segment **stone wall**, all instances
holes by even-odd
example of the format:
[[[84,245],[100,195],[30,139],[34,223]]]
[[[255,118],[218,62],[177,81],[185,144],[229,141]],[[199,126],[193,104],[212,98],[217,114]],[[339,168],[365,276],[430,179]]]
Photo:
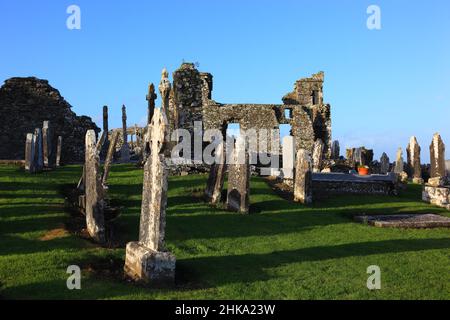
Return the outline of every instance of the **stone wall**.
[[[35,128],[42,128],[44,121],[49,120],[53,136],[53,146],[57,146],[57,137],[62,135],[62,150],[61,161],[65,163],[84,161],[84,141],[87,130],[94,129],[97,134],[100,130],[90,118],[85,116],[77,116],[71,109],[71,105],[60,95],[59,91],[50,86],[48,81],[32,77],[28,78],[13,78],[6,80],[4,85],[0,88],[0,159],[24,159],[26,134],[33,132]]]

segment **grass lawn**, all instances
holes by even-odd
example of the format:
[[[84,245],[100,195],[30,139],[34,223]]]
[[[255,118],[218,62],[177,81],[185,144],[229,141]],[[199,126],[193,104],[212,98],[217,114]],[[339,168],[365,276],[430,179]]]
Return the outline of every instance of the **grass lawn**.
[[[435,213],[450,216],[449,212],[420,202],[421,186],[411,185],[400,197],[370,196],[339,196],[307,207],[286,201],[275,194],[262,178],[253,178],[251,184],[252,215],[241,215],[210,207],[195,196],[204,188],[207,176],[172,177],[170,181],[166,239],[168,249],[177,256],[177,285],[172,288],[147,288],[135,285],[111,273],[98,271],[90,266],[123,266],[125,246],[115,249],[101,248],[92,243],[66,231],[64,226],[71,216],[65,212],[61,190],[64,185],[76,183],[81,173],[81,166],[67,166],[56,171],[34,175],[25,174],[19,167],[2,165],[0,169],[0,297],[15,299],[290,299],[450,299],[450,229],[415,230],[383,229],[355,223],[351,219],[354,214],[420,213]],[[142,186],[142,171],[131,165],[113,166],[110,178],[109,196],[114,205],[122,206],[121,214],[117,221],[117,232],[123,242],[137,240]],[[69,291],[66,287],[66,270],[69,265],[79,265],[83,269],[82,290]],[[382,290],[368,291],[366,268],[372,264],[381,267]]]

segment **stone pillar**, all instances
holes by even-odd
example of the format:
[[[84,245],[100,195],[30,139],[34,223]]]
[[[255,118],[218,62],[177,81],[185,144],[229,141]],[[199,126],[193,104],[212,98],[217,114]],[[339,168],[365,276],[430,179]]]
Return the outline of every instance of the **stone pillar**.
[[[408,172],[414,183],[422,184],[423,182],[422,175],[421,160],[420,158],[421,148],[419,145],[415,136],[412,136],[408,145],[406,149],[407,151],[407,156]]]
[[[383,153],[380,159],[380,174],[386,174],[389,172],[390,166],[390,160],[386,153]]]
[[[155,92],[155,87],[153,83],[152,82],[149,86],[148,95],[147,94],[146,99],[148,102],[148,114],[147,125],[150,125],[152,118],[154,114],[155,106],[155,101],[157,98],[157,96]]]
[[[312,161],[313,163],[313,172],[321,172],[322,163],[323,157],[324,145],[322,141],[323,140],[317,139],[314,144],[313,151]]]
[[[216,159],[215,163],[211,165],[210,173],[208,178],[207,185],[205,192],[205,196],[208,202],[212,204],[218,204],[221,199],[221,195],[223,187],[226,170],[224,146],[223,140],[216,148]]]
[[[446,176],[445,163],[445,145],[443,142],[439,133],[434,134],[432,142],[430,146],[430,152],[431,178],[442,177],[442,178]]]
[[[114,155],[116,151],[116,148],[119,136],[119,132],[118,130],[114,130],[112,134],[112,136],[108,149],[107,155],[104,163],[103,170],[102,182],[104,186],[106,186],[109,175],[111,164],[113,161]]]
[[[35,144],[34,151],[35,149],[34,156],[35,154],[34,163],[35,171],[39,172],[43,170],[44,165],[43,148],[43,144],[42,129],[36,127],[34,137],[35,135],[35,141],[34,139]]]
[[[156,109],[149,127],[151,131],[151,153],[144,166],[144,172],[143,191],[140,224],[139,241],[128,243],[126,249],[126,257],[124,271],[132,278],[146,282],[155,283],[173,283],[175,276],[176,257],[165,249],[165,243],[166,209],[167,203],[168,177],[168,168],[164,154],[164,150],[167,140],[168,121],[165,115],[160,109]]]
[[[85,146],[86,146],[85,153],[85,161],[84,172],[86,211],[86,223],[88,232],[93,239],[98,242],[103,243],[106,241],[106,237],[104,217],[104,192],[102,184],[99,166],[99,154],[96,145],[96,135],[94,130],[88,130],[86,135]]]
[[[108,106],[105,105],[103,108],[103,132],[106,132],[106,135],[105,142],[108,141],[109,124],[108,123]]]
[[[336,160],[338,160],[340,157],[340,146],[339,141],[335,140],[336,141],[333,141],[331,148],[331,159]]]
[[[31,173],[34,173],[35,169],[35,160],[34,162],[35,156],[35,137],[32,133],[28,133],[26,138],[25,153],[25,170]]]
[[[403,171],[404,173],[404,163],[403,152],[402,148],[398,148],[397,154],[396,157],[395,165],[394,169],[394,173],[401,174]]]
[[[130,161],[130,151],[128,143],[127,128],[127,122],[126,107],[127,106],[123,105],[122,110],[122,126],[123,140],[123,144],[121,150],[121,161],[125,163]]]
[[[43,124],[42,134],[43,146],[43,158],[44,166],[47,167],[52,167],[53,165],[53,153],[52,138],[52,134],[49,121],[44,121]]]
[[[246,140],[239,136],[232,154],[232,162],[229,166],[228,181],[227,204],[228,209],[242,213],[249,213],[249,209],[250,203],[249,199],[250,189],[250,173],[249,156],[246,150]]]
[[[168,78],[168,72],[165,67],[162,72],[161,81],[159,85],[159,89],[162,101],[161,108],[167,118],[168,114],[169,106],[169,101],[171,88],[171,84]]]
[[[294,137],[292,136],[284,136],[282,144],[283,144],[282,148],[282,152],[283,168],[282,170],[284,179],[293,179],[294,177],[294,172],[295,150],[295,144]]]
[[[300,149],[297,153],[296,168],[295,172],[294,191],[294,201],[299,202],[304,204],[308,204],[312,203],[312,179],[311,164],[311,160],[310,156],[306,150]]]
[[[56,167],[60,167],[61,163],[61,159],[62,145],[62,137],[60,136],[58,136],[57,143],[56,161]]]

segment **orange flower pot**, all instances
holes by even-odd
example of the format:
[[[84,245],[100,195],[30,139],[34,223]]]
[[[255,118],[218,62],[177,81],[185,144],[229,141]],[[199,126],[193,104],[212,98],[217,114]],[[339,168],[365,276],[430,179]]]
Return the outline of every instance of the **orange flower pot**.
[[[364,176],[369,175],[369,168],[359,167],[358,170],[359,175],[360,175]]]

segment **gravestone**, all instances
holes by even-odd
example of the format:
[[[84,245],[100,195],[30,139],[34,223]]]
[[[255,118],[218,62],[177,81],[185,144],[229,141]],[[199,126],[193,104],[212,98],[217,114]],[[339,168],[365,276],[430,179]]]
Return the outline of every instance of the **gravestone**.
[[[300,149],[297,153],[296,167],[295,171],[294,192],[294,201],[299,202],[304,204],[308,204],[312,203],[312,179],[311,164],[311,160],[310,156],[306,150]]]
[[[244,138],[238,137],[235,147],[232,154],[232,160],[228,167],[229,167],[228,179],[227,202],[227,208],[230,210],[242,213],[249,213],[250,174],[249,156],[246,150],[246,142]]]
[[[333,141],[331,148],[331,159],[336,160],[340,158],[340,146],[339,141],[335,140],[336,141]]]
[[[100,146],[98,149],[100,153],[100,159],[104,159],[106,157],[107,149],[108,151],[110,141],[109,140],[109,115],[108,106],[104,105],[106,106],[103,106],[103,128],[101,137],[98,145]]]
[[[407,157],[408,171],[410,178],[412,178],[413,182],[421,184],[423,183],[422,174],[421,161],[420,156],[421,148],[419,145],[415,136],[412,136],[406,150],[407,150]]]
[[[52,135],[52,131],[50,127],[50,122],[48,121],[44,121],[43,124],[42,132],[43,148],[43,158],[44,166],[48,168],[53,167],[54,163],[53,158],[53,152],[52,139],[53,139]]]
[[[36,127],[34,137],[35,135],[35,141],[34,139],[35,144],[34,151],[35,149],[34,158],[34,163],[35,171],[38,172],[42,171],[44,166],[43,151],[43,144],[42,129]]]
[[[57,143],[56,161],[56,167],[60,167],[61,163],[61,159],[62,143],[62,136],[58,136]]]
[[[216,147],[216,159],[215,163],[211,165],[211,167],[205,191],[205,196],[208,202],[212,204],[218,204],[221,199],[221,195],[223,187],[226,170],[225,160],[224,143],[223,141]]]
[[[123,144],[121,150],[121,162],[126,163],[130,161],[130,151],[128,143],[127,126],[127,122],[126,107],[124,104],[122,107],[122,126]]]
[[[380,174],[386,174],[389,172],[390,168],[390,160],[386,153],[383,152],[383,153],[380,159]]]
[[[25,170],[31,173],[35,173],[35,160],[34,162],[35,156],[35,137],[32,133],[28,133],[26,138],[25,153]]]
[[[165,243],[166,212],[168,184],[168,168],[164,154],[167,141],[167,136],[168,125],[166,116],[159,108],[155,110],[149,129],[151,132],[151,153],[144,166],[144,176],[139,238],[139,242],[131,242],[126,245],[126,257],[124,269],[127,275],[135,279],[150,283],[174,283],[176,259],[174,255],[166,250]]]
[[[102,181],[103,185],[106,186],[109,175],[111,164],[112,163],[114,159],[114,155],[116,151],[116,147],[118,142],[119,135],[119,131],[118,130],[114,130],[112,134],[112,137],[108,147],[108,151],[107,154],[103,168],[103,172]]]
[[[160,92],[162,104],[161,103],[161,108],[166,117],[168,116],[169,108],[169,100],[171,89],[171,84],[168,77],[169,76],[168,72],[165,67],[162,72],[161,80],[158,88]]]
[[[103,244],[106,240],[104,216],[104,209],[105,205],[104,200],[104,192],[102,184],[99,163],[99,153],[96,147],[96,135],[94,130],[88,130],[86,134],[86,141],[84,173],[85,200],[86,220],[87,230],[90,236],[96,241]]]
[[[283,164],[283,168],[282,170],[284,179],[293,179],[294,177],[294,172],[295,150],[295,144],[294,137],[292,136],[285,136],[283,139],[282,155]]]
[[[313,172],[317,173],[322,171],[321,170],[323,157],[324,145],[321,139],[317,139],[314,143],[312,159],[313,168]]]
[[[152,118],[154,114],[155,106],[155,101],[157,98],[157,96],[155,92],[155,87],[153,83],[152,82],[149,86],[148,95],[147,94],[146,99],[148,102],[148,112],[147,125],[150,125]]]
[[[396,156],[396,159],[394,169],[394,173],[401,174],[404,172],[404,163],[403,152],[402,148],[398,148]]]
[[[432,142],[430,146],[430,152],[431,178],[442,177],[446,177],[445,162],[445,146],[443,142],[439,133],[434,134]]]

